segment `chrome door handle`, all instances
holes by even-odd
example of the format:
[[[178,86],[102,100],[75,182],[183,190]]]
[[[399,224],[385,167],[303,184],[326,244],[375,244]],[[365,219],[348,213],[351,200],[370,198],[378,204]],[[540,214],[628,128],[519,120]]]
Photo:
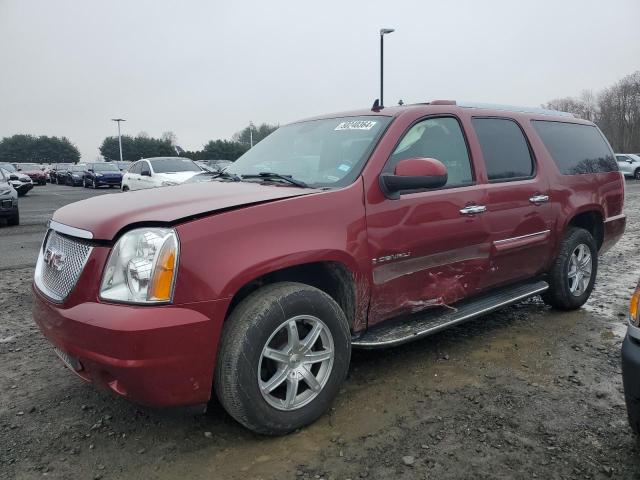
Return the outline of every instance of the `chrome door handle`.
[[[530,197],[529,201],[534,204],[538,204],[548,202],[549,200],[549,196],[547,195],[535,195],[531,197]]]
[[[486,206],[478,205],[471,205],[459,210],[461,214],[466,215],[473,215],[485,212],[488,208]]]

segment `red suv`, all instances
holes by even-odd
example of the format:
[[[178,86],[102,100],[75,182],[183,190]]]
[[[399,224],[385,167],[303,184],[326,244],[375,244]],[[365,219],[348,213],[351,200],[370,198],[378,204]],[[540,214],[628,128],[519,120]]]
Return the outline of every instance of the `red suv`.
[[[435,101],[427,104],[368,110],[317,117],[281,127],[208,182],[92,198],[63,207],[54,214],[36,266],[34,319],[65,364],[82,378],[141,404],[158,406],[206,404],[214,392],[229,413],[247,428],[266,434],[283,434],[310,423],[324,412],[338,392],[349,367],[351,349],[387,347],[414,340],[539,293],[548,304],[563,310],[577,309],[589,298],[596,276],[598,257],[620,238],[625,228],[623,180],[608,142],[594,124],[560,112]]]

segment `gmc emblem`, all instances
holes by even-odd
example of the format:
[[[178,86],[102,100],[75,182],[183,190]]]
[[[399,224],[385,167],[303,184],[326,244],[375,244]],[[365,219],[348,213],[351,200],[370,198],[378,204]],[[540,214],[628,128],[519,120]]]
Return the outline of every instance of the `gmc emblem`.
[[[59,250],[52,247],[47,247],[44,254],[44,260],[45,264],[54,269],[60,272],[65,262],[65,257],[64,253]]]

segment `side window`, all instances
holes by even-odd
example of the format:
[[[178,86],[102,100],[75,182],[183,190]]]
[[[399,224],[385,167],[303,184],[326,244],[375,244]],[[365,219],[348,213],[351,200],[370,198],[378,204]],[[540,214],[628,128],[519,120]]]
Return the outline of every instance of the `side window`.
[[[616,158],[618,162],[625,162],[629,160],[630,160],[629,157],[622,155],[617,155]]]
[[[546,121],[534,120],[533,125],[562,174],[569,175],[583,174],[618,171],[618,166],[613,154],[603,135],[596,126],[553,121]]]
[[[130,169],[130,173],[135,174],[140,174],[142,165],[142,162],[138,162],[134,164],[133,164]]]
[[[150,163],[145,161],[141,161],[140,163],[141,167],[140,166],[141,172],[141,173],[146,171],[147,172],[151,173],[152,171],[151,166],[150,168]]]
[[[413,125],[404,136],[393,153],[386,168],[392,172],[399,160],[418,157],[438,159],[448,168],[448,179],[445,187],[467,185],[473,182],[471,165],[465,140],[460,125],[456,119],[448,117],[430,118]]]
[[[498,118],[473,118],[472,122],[480,144],[484,159],[489,181],[498,182],[531,177],[534,173],[534,164],[528,144],[520,127],[513,120]]]

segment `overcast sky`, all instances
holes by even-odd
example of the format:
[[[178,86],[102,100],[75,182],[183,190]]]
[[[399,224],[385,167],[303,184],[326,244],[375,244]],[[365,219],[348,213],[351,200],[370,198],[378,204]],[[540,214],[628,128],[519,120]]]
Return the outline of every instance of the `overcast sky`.
[[[59,0],[0,0],[0,137],[21,133],[66,136],[80,148],[84,160],[94,160],[103,137],[115,134],[116,125],[108,119],[118,116],[127,119],[122,132],[133,135],[144,131],[155,137],[171,129],[184,149],[200,149],[209,139],[226,138],[252,122],[286,123],[305,116],[370,106],[379,92],[379,27],[393,27],[397,31],[385,39],[385,103],[392,104],[401,98],[407,103],[440,98],[536,106],[555,97],[575,95],[588,88],[597,91],[640,68],[640,0],[539,0],[527,2],[510,0],[322,1]]]

